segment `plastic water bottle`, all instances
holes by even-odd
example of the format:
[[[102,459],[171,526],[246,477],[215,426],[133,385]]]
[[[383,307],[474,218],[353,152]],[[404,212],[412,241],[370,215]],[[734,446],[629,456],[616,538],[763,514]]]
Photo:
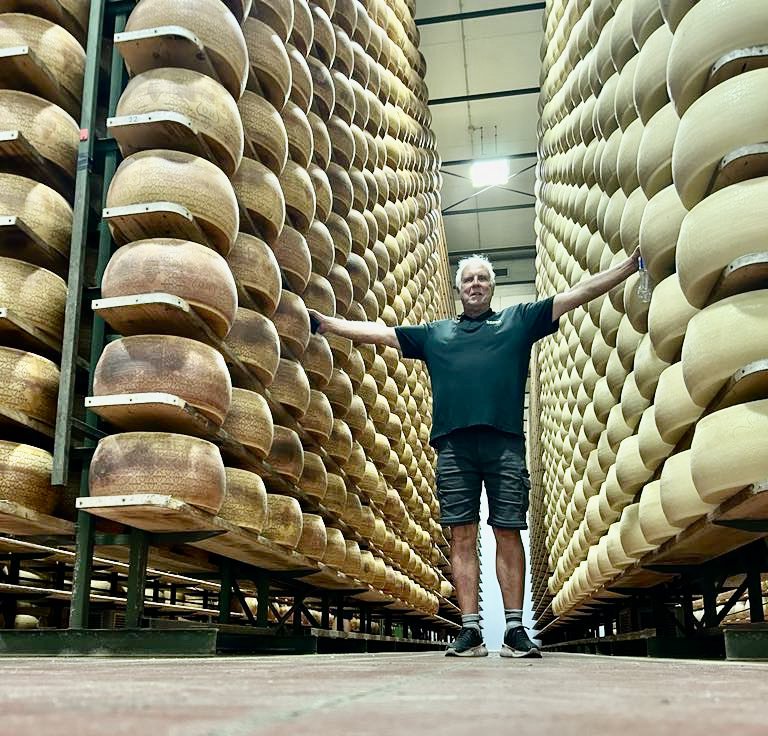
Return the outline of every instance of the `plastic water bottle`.
[[[652,293],[652,286],[650,276],[645,266],[644,260],[641,255],[639,259],[639,279],[636,288],[636,292],[639,299],[644,303],[650,302]]]

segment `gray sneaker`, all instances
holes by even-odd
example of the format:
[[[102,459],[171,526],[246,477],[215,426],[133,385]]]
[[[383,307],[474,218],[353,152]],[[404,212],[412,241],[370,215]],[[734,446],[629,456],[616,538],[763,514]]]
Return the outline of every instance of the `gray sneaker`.
[[[523,626],[519,626],[509,630],[505,635],[503,645],[500,654],[501,657],[526,658],[541,658],[541,652],[534,642],[529,638]]]
[[[474,627],[462,627],[457,637],[448,647],[445,653],[446,656],[469,657],[481,657],[488,656],[488,651],[484,644],[482,635],[478,629]]]

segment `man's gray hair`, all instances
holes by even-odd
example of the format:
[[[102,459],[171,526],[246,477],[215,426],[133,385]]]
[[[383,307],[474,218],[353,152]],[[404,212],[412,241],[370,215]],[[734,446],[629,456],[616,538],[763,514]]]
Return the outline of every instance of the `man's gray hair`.
[[[455,282],[456,289],[460,291],[461,287],[463,272],[469,266],[481,266],[485,268],[489,275],[491,287],[495,287],[495,273],[492,265],[490,261],[485,255],[479,254],[474,254],[470,256],[462,259],[458,263]]]

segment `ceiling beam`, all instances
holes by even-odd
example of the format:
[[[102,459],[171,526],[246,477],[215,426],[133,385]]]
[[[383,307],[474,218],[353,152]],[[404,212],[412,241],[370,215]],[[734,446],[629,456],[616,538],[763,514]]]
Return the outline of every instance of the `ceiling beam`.
[[[491,99],[495,99],[536,94],[540,93],[540,87],[532,87],[530,88],[523,88],[492,92],[462,95],[453,97],[437,98],[428,100],[428,105],[431,106],[475,101]]]
[[[476,208],[460,210],[447,210],[442,212],[443,216],[475,214],[514,210],[525,209],[532,209],[535,207],[535,203],[528,203],[524,204],[510,205]]]
[[[507,246],[499,248],[489,249],[482,249],[480,252],[493,260],[510,260],[534,258],[536,253],[536,245],[526,245],[524,246]],[[479,251],[475,250],[451,251],[448,252],[449,262],[453,263],[463,258],[473,255]]]
[[[538,10],[542,10],[546,7],[544,2],[535,2],[526,4],[496,8],[445,15],[428,17],[415,20],[416,26],[424,26],[436,24],[453,22],[511,14]]]
[[[465,165],[474,163],[477,161],[485,160],[508,159],[512,160],[521,159],[533,158],[537,157],[537,152],[533,151],[531,152],[513,154],[506,154],[490,157],[490,156],[474,158],[443,161],[440,166],[444,168],[447,167]]]

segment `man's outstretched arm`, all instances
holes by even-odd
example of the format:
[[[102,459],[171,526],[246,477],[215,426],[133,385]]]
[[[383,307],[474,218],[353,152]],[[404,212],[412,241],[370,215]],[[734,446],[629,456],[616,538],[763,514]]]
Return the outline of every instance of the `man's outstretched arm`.
[[[400,344],[394,328],[374,322],[367,322],[348,320],[327,316],[313,309],[308,309],[311,318],[318,323],[317,333],[329,332],[350,339],[356,342],[390,346],[400,350]]]
[[[570,289],[556,295],[553,302],[552,313],[552,320],[556,321],[565,313],[577,307],[587,303],[593,299],[609,291],[614,287],[621,283],[638,270],[639,264],[640,252],[639,247],[625,261],[611,268],[594,275],[578,283]]]

